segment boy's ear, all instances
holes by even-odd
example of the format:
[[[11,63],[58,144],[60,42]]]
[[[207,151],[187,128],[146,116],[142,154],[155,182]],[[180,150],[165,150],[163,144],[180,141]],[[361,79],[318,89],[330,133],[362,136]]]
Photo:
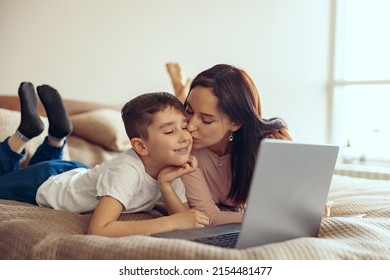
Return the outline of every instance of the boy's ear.
[[[148,154],[148,150],[143,141],[142,138],[140,138],[134,137],[136,138],[131,138],[130,140],[132,148],[140,155],[143,156],[147,156]]]

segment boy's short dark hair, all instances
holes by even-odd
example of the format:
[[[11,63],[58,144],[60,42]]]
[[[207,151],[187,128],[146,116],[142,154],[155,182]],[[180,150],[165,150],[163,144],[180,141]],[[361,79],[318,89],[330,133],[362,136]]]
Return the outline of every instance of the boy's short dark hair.
[[[147,128],[152,124],[154,116],[157,112],[160,112],[170,107],[184,114],[185,112],[184,105],[173,95],[169,93],[165,92],[156,92],[152,93],[147,93],[140,95],[129,101],[124,105],[121,111],[122,117],[127,134],[130,139],[135,137],[139,137],[144,139],[148,139],[148,135]]]

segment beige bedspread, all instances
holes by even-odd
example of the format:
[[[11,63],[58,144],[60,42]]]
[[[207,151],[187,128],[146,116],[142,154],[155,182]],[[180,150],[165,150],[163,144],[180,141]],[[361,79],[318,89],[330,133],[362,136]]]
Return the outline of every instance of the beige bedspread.
[[[283,242],[270,244],[243,250],[219,248],[187,241],[171,239],[163,239],[146,236],[132,236],[120,238],[110,238],[85,235],[90,216],[49,209],[11,201],[0,200],[0,259],[390,259],[390,181],[378,181],[334,175],[330,195],[334,203],[332,210],[331,217],[323,220],[318,238],[301,238]],[[160,208],[147,213],[121,215],[121,219],[146,219],[160,216]],[[345,215],[365,214],[364,218],[350,217]]]

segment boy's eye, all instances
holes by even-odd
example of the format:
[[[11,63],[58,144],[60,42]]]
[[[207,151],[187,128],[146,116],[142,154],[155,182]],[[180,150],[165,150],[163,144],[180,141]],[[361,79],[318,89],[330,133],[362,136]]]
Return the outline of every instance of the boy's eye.
[[[169,130],[171,131],[165,131],[164,134],[168,135],[173,133],[173,130]]]

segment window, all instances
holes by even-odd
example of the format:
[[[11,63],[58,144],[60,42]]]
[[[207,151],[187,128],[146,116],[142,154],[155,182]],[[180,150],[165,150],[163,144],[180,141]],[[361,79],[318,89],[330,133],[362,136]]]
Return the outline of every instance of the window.
[[[356,163],[362,162],[369,163],[373,162],[390,164],[390,38],[388,31],[390,24],[390,1],[384,0],[335,0],[333,23],[334,28],[333,38],[334,44],[333,63],[330,86],[333,103],[332,116],[332,134],[333,142],[345,148],[339,153],[344,162]]]

